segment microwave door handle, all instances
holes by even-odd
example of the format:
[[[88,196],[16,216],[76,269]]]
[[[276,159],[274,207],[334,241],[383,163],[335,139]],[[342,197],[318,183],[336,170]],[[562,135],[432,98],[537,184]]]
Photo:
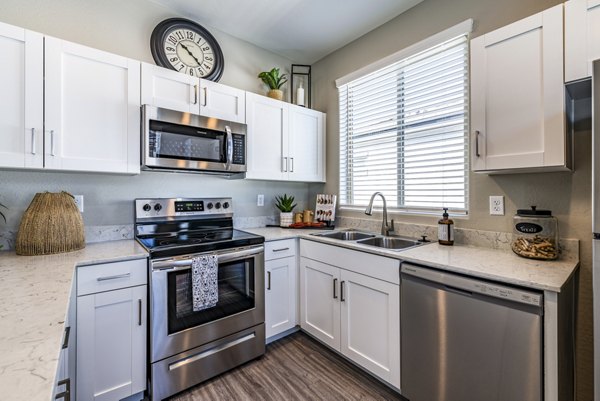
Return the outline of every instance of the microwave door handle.
[[[231,165],[233,161],[233,141],[231,128],[229,126],[225,126],[226,134],[226,170],[230,170],[231,169]]]

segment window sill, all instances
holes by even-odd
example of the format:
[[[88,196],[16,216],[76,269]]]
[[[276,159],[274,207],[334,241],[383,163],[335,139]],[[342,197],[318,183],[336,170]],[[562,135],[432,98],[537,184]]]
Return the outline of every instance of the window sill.
[[[444,211],[440,210],[428,210],[408,209],[404,209],[388,208],[388,216],[400,215],[401,216],[410,216],[433,217],[440,217]],[[469,218],[468,211],[455,211],[449,210],[449,216],[455,219],[461,219],[468,220]],[[344,211],[355,212],[360,212],[364,213],[366,206],[340,206],[339,210],[342,212]],[[383,209],[374,206],[373,211],[381,213]]]

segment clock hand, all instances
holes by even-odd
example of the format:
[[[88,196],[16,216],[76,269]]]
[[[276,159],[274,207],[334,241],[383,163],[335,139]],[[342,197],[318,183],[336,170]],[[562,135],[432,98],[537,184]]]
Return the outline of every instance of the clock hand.
[[[193,54],[188,48],[188,47],[183,44],[180,44],[197,63],[199,67],[201,64],[200,62]]]

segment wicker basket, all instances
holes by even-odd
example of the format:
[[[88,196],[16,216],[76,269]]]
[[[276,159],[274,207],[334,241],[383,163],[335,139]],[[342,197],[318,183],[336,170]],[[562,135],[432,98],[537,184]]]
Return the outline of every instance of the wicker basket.
[[[72,195],[64,191],[59,193],[37,193],[22,218],[16,241],[16,254],[30,256],[52,254],[74,251],[85,248],[84,227],[82,217],[75,203]]]

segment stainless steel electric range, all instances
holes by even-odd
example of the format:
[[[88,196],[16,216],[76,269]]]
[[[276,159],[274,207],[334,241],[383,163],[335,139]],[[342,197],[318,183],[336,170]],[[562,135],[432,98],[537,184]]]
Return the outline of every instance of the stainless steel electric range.
[[[149,335],[150,393],[152,400],[162,400],[265,353],[264,301],[264,237],[233,229],[232,198],[177,199],[135,199],[136,240],[150,252],[149,273],[149,297],[150,331]],[[216,254],[218,259],[218,301],[216,306],[197,312],[193,312],[191,265],[194,258],[204,254]]]

